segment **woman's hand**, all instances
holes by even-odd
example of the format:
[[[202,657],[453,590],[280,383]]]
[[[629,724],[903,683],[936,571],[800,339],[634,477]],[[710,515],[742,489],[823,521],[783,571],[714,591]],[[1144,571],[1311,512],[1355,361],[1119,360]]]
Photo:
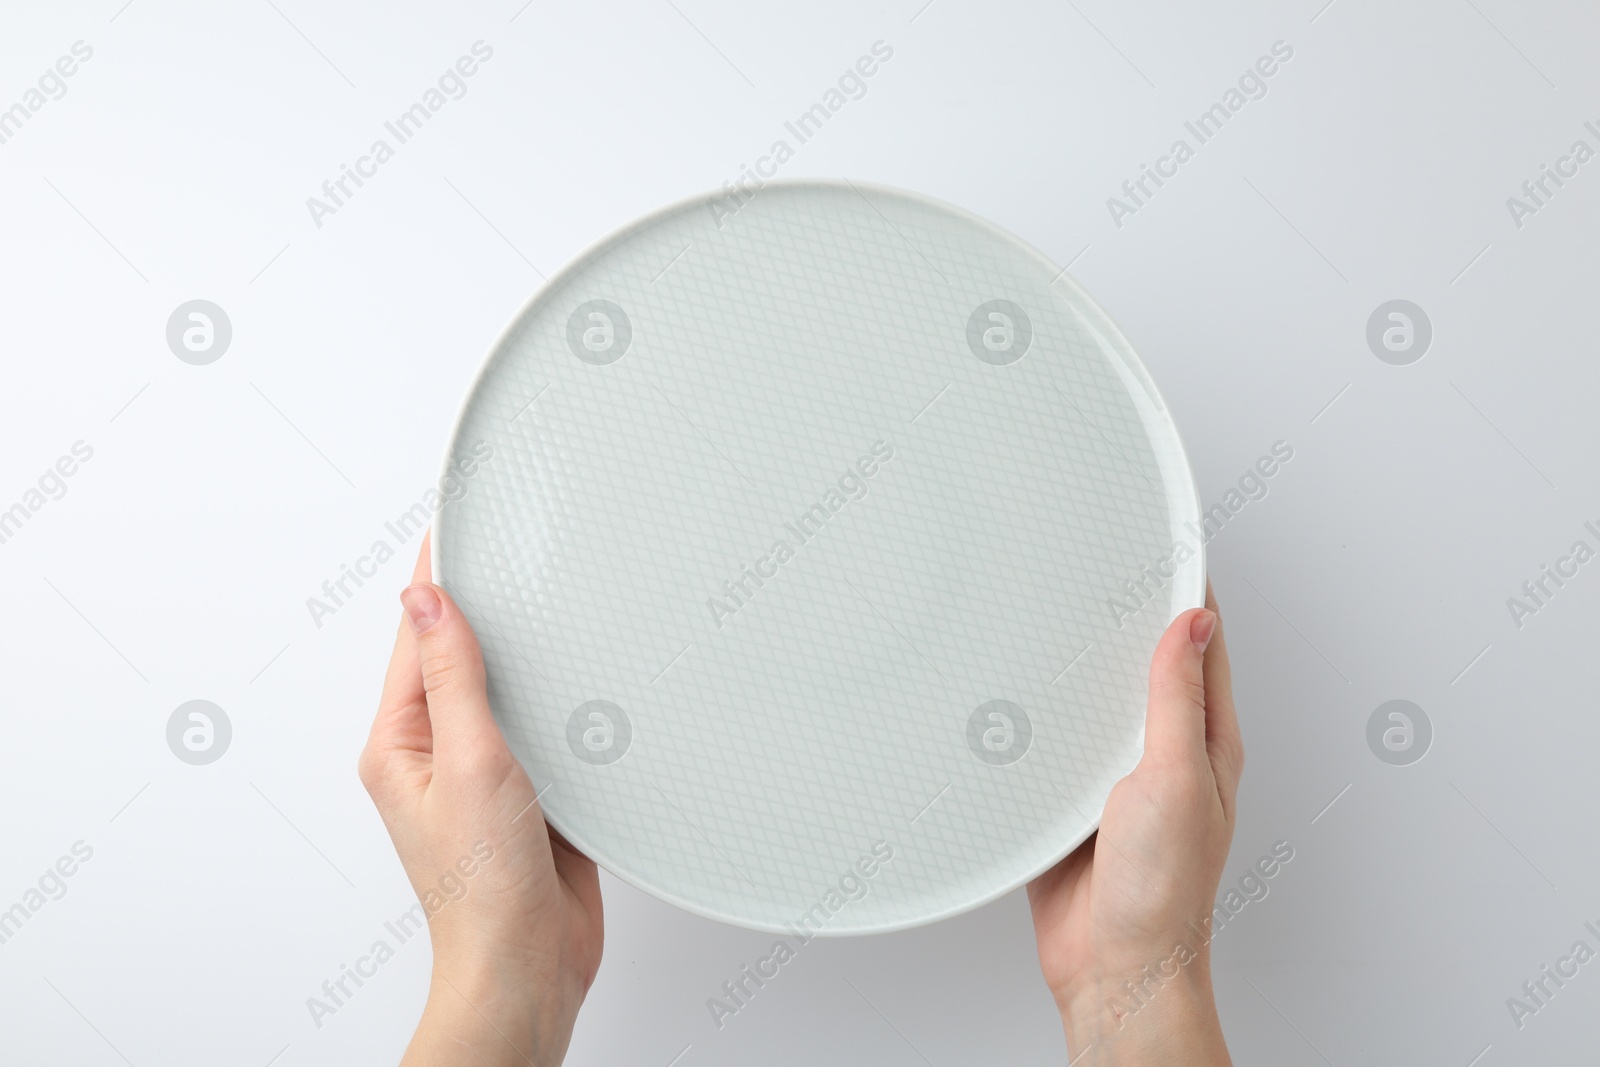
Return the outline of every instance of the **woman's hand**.
[[[428,1002],[403,1064],[552,1066],[562,1061],[579,1007],[599,967],[604,934],[597,868],[546,825],[529,777],[509,751],[489,708],[480,648],[466,619],[445,591],[429,583],[431,572],[426,538],[411,585],[400,594],[405,610],[377,715],[358,767],[428,918],[434,958]]]
[[[1111,790],[1098,834],[1028,887],[1043,973],[1061,1012],[1074,1066],[1183,1064],[1190,1067],[1230,1064],[1215,1010],[1209,967],[1210,918],[1234,828],[1236,794],[1243,763],[1243,750],[1232,698],[1228,661],[1215,601],[1208,586],[1207,607],[1182,613],[1163,635],[1152,660],[1144,755],[1135,770]]]

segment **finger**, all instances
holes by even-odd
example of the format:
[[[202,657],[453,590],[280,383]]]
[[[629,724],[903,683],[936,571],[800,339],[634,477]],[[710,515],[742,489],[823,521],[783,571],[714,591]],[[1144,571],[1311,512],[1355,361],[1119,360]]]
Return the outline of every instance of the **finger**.
[[[600,902],[600,891],[597,866],[593,861],[577,850],[557,831],[546,824],[554,866],[561,879],[570,889],[582,905],[597,916],[601,913]]]
[[[1206,744],[1225,806],[1230,812],[1242,773],[1244,756],[1241,731],[1236,712],[1231,683],[1231,669],[1227,651],[1224,630],[1215,596],[1208,580],[1207,591],[1207,608],[1218,615],[1217,627],[1204,656],[1204,674],[1206,689]]]
[[[1202,764],[1207,761],[1206,734],[1206,684],[1204,672],[1204,652],[1215,632],[1217,616],[1206,608],[1196,608],[1181,613],[1162,636],[1153,655],[1149,679],[1149,699],[1146,723],[1145,757],[1167,767]]]
[[[427,753],[432,752],[432,739],[414,631],[402,615],[393,652],[387,669],[378,711],[369,737],[369,747],[396,748]],[[430,575],[429,536],[425,535],[413,574],[412,583],[428,580]]]
[[[401,591],[401,599],[415,637],[428,718],[431,724],[435,758],[439,766],[471,769],[504,754],[506,745],[488,705],[485,673],[480,647],[468,621],[445,590],[429,582],[418,582]]]
[[[414,696],[419,702],[423,695],[419,660],[417,652],[414,632],[402,613],[397,634],[395,647],[386,676],[381,706],[389,705],[391,696],[397,698]],[[431,578],[431,562],[429,554],[430,534],[425,534],[410,583],[428,582]]]

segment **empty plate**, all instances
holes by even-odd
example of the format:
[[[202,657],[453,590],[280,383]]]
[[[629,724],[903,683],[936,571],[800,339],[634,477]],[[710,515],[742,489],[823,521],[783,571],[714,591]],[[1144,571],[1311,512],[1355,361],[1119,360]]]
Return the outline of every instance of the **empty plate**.
[[[434,573],[466,610],[482,643],[494,712],[541,794],[548,822],[618,878],[699,915],[801,938],[886,931],[934,921],[991,901],[1050,867],[1094,831],[1109,790],[1140,758],[1149,656],[1168,621],[1203,600],[1204,564],[1194,483],[1169,412],[1130,345],[1102,310],[1053,262],[1005,230],[952,206],[895,189],[845,181],[797,181],[683,201],[629,225],[582,254],[535,295],[494,345],[465,402],[451,443],[433,532]]]

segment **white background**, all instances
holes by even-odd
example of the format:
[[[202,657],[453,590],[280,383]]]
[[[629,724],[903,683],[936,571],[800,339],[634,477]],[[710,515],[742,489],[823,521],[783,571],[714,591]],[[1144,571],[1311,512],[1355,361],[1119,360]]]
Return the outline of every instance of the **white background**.
[[[318,629],[305,604],[433,482],[457,402],[492,339],[541,280],[594,239],[650,209],[733,178],[880,39],[895,55],[783,171],[904,185],[986,215],[1067,264],[1132,338],[1173,407],[1209,505],[1279,439],[1296,455],[1210,545],[1249,756],[1228,882],[1282,839],[1297,856],[1216,941],[1215,982],[1229,1043],[1241,1065],[1591,1063],[1600,1034],[1600,962],[1591,963],[1519,1030],[1505,1001],[1600,922],[1600,865],[1594,846],[1599,561],[1516,628],[1505,601],[1600,521],[1592,320],[1600,161],[1590,163],[1519,229],[1505,201],[1600,119],[1593,11],[1488,1],[1183,4],[806,3],[781,11],[719,1],[422,5],[112,1],[8,11],[0,37],[0,107],[11,105],[78,39],[95,54],[1,149],[0,508],[11,506],[79,439],[94,456],[0,551],[6,702],[0,909],[81,839],[94,855],[0,952],[6,1063],[326,1065],[396,1061],[422,1004],[429,964],[425,940],[409,943],[336,1015],[315,1026],[305,1000],[370,946],[413,897],[353,767],[374,707],[415,545]],[[719,1032],[704,1001],[771,940],[682,914],[606,878],[607,955],[568,1056],[573,1065],[1064,1063],[1064,1043],[1037,970],[1023,895],[926,930],[811,946]],[[480,38],[495,54],[425,129],[319,229],[304,204]],[[1294,58],[1135,215],[1115,225],[1105,202],[1280,39]],[[1377,760],[1364,736],[1372,709],[1395,697],[1418,702],[1436,730],[1427,758],[1400,768]],[[232,347],[209,367],[180,363],[164,340],[168,314],[191,298],[215,300],[232,318]],[[1421,304],[1436,334],[1420,362],[1391,367],[1366,347],[1367,316],[1394,297]],[[196,697],[224,707],[235,737],[219,763],[189,767],[166,748],[167,716]]]

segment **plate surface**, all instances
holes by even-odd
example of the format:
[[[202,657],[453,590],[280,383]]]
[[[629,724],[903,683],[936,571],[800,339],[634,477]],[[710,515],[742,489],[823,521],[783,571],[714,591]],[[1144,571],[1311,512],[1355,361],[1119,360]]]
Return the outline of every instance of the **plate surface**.
[[[541,793],[547,820],[614,875],[669,902],[722,921],[804,937],[885,931],[933,921],[989,902],[1047,868],[1093,832],[1111,786],[1138,762],[1149,654],[1173,615],[1204,600],[1199,504],[1182,446],[1163,402],[1125,337],[1068,275],[1016,237],[956,207],[863,182],[775,182],[746,198],[710,195],[668,207],[608,237],[549,280],[500,337],[467,397],[452,440],[433,529],[434,573],[469,614],[482,644],[496,716]]]

